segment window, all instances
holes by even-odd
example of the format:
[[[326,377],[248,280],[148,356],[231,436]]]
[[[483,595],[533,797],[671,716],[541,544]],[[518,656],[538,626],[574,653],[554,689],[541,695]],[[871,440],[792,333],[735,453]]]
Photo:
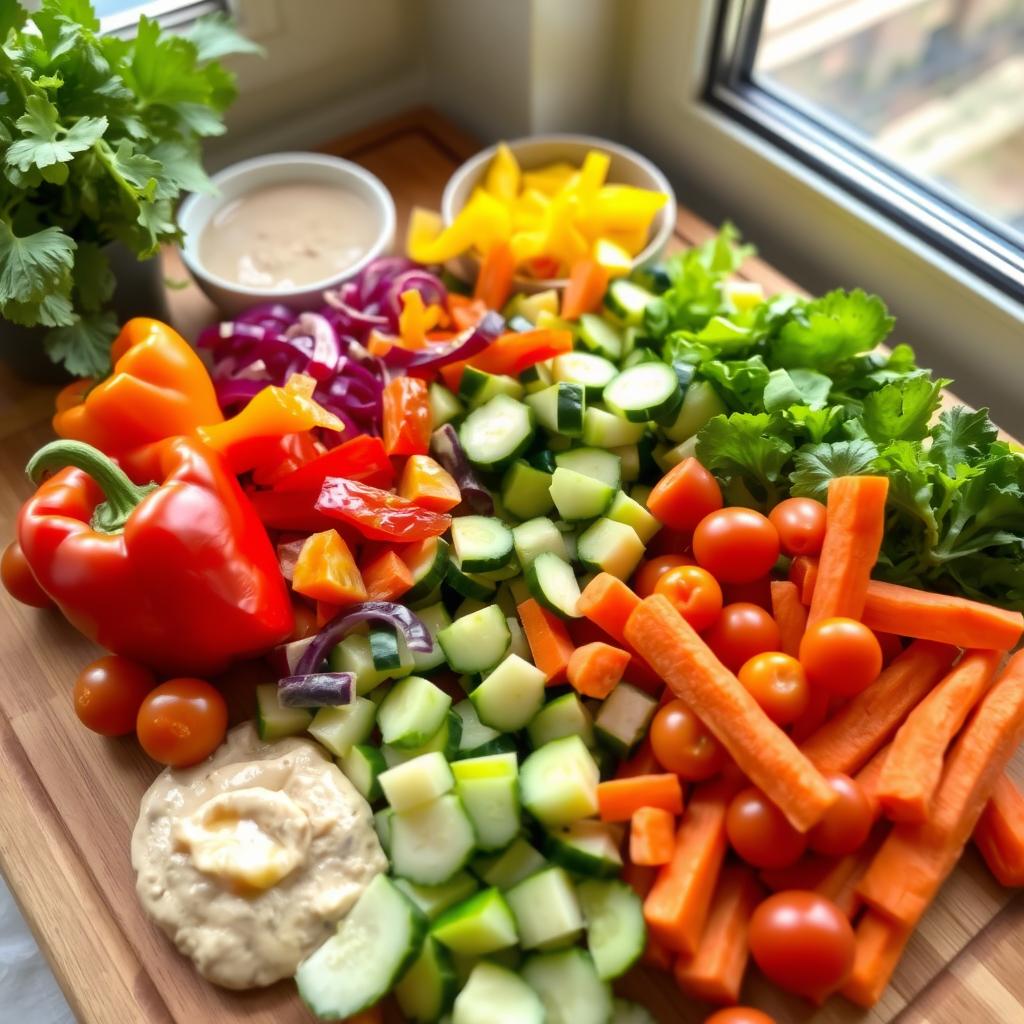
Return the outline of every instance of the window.
[[[226,3],[222,0],[149,0],[145,3],[138,0],[93,0],[95,12],[100,19],[102,31],[122,34],[126,32],[133,33],[140,15],[155,18],[166,28],[184,25],[207,13],[225,9]]]
[[[1024,297],[1024,0],[734,0],[723,3],[708,88],[708,101],[778,145],[1012,297]]]

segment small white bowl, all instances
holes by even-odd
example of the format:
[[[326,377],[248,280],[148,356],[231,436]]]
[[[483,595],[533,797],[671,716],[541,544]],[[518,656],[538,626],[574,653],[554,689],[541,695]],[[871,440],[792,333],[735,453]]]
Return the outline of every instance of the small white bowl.
[[[609,183],[629,185],[666,194],[668,199],[652,220],[647,245],[633,260],[634,268],[655,260],[662,255],[675,227],[676,217],[676,199],[672,188],[664,174],[650,161],[630,148],[604,139],[576,134],[540,134],[506,142],[523,170],[532,170],[561,160],[580,167],[587,152],[593,149],[607,153],[611,158],[607,179]],[[449,179],[442,197],[441,211],[445,224],[451,224],[485,174],[498,149],[496,144],[481,151],[462,164]],[[526,276],[516,276],[515,290],[531,293],[554,288],[565,288],[566,278],[539,279]],[[453,272],[472,281],[475,277],[480,263],[474,255],[467,254],[450,263]]]
[[[379,179],[355,163],[334,156],[305,152],[286,152],[257,157],[234,164],[212,176],[218,195],[191,194],[183,202],[178,213],[178,222],[186,235],[181,250],[182,259],[202,289],[225,315],[234,315],[262,302],[279,301],[301,310],[321,305],[323,292],[354,276],[371,261],[390,250],[395,238],[396,214],[392,196]],[[268,186],[296,182],[312,182],[343,187],[367,200],[377,215],[378,228],[375,240],[363,258],[340,273],[302,286],[277,289],[250,287],[217,275],[204,266],[199,255],[199,242],[205,227],[222,207],[250,191]]]

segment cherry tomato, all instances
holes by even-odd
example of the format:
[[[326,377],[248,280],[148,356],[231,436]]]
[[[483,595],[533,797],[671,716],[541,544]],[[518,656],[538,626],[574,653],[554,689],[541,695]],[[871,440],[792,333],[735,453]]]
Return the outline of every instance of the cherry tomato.
[[[891,633],[875,630],[874,634],[879,643],[882,652],[883,660],[883,665],[887,665],[899,655],[903,650],[903,641],[898,635]]]
[[[227,706],[220,692],[207,682],[193,678],[176,678],[163,683],[149,693],[139,709],[137,720],[137,732],[140,745],[151,758],[163,764],[179,767],[195,764],[209,756],[223,741],[227,726]]]
[[[808,555],[817,555],[821,551],[825,535],[827,514],[825,505],[813,499],[804,497],[792,497],[782,501],[770,512],[769,518],[778,533],[782,550],[789,556]]]
[[[668,598],[679,613],[698,632],[706,630],[718,619],[723,605],[722,592],[718,583],[708,571],[697,566],[682,565],[671,569],[661,576],[655,587],[656,592]]]
[[[776,1024],[775,1019],[755,1008],[738,1006],[723,1009],[718,1011],[707,1018],[704,1024]]]
[[[722,583],[745,583],[767,575],[778,559],[780,548],[778,533],[770,521],[760,513],[747,508],[733,507],[712,512],[696,526],[693,538],[693,551],[698,564],[707,569]]]
[[[833,902],[815,893],[804,891],[784,891],[771,896],[758,906],[751,918],[749,928],[749,946],[756,963],[767,977],[785,990],[817,1000],[841,986],[848,977],[853,965],[854,951],[854,934],[848,919]]]
[[[37,582],[17,541],[13,541],[4,549],[0,563],[0,579],[8,593],[17,601],[36,608],[52,608],[54,603]]]
[[[668,554],[678,554],[686,551],[689,546],[692,531],[680,531],[664,527],[657,532],[647,548],[647,556],[652,557]],[[686,555],[690,562],[694,564],[692,557]]]
[[[720,488],[713,475],[701,465],[696,458],[689,457],[669,471],[653,489],[648,499],[648,509],[665,525],[673,529],[689,533],[710,513],[723,507],[723,500]]]
[[[743,583],[724,584],[722,588],[724,602],[730,604],[739,602],[755,604],[770,612],[772,608],[771,599],[771,576],[764,576],[754,580]]]
[[[666,554],[646,560],[640,563],[633,577],[633,588],[640,597],[644,598],[654,593],[658,582],[669,570],[682,566],[692,566],[697,563],[689,556],[678,552],[678,554]]]
[[[765,609],[751,603],[740,602],[724,606],[718,619],[704,636],[704,640],[722,663],[735,672],[747,661],[757,654],[778,649],[780,645],[779,630],[774,620]]]
[[[808,845],[813,851],[828,856],[837,857],[844,856],[859,849],[867,839],[874,823],[874,811],[871,800],[857,781],[844,773],[824,773],[824,777],[839,798],[826,812],[821,821],[808,832]]]
[[[862,691],[876,679],[882,668],[882,652],[878,639],[868,627],[853,619],[837,617],[822,620],[808,627],[800,643],[799,659],[804,668],[811,686],[837,696],[850,697]]]
[[[762,791],[753,786],[740,791],[732,800],[726,814],[726,832],[731,845],[739,856],[753,866],[762,869],[786,867],[796,862],[806,850],[808,839],[791,825],[783,814]]]
[[[779,725],[788,725],[800,718],[806,710],[810,699],[810,692],[804,670],[798,660],[781,652],[765,652],[755,656],[742,665],[738,673],[739,680],[773,722]]]
[[[129,734],[135,730],[138,712],[145,698],[156,685],[155,676],[147,667],[116,655],[106,655],[87,665],[76,679],[73,690],[75,712],[82,723],[94,732],[107,736],[119,736]]]
[[[724,767],[727,759],[725,750],[683,701],[676,699],[667,703],[655,714],[650,731],[651,744],[655,757],[664,770],[678,774],[682,778],[689,781],[700,781],[715,775]]]

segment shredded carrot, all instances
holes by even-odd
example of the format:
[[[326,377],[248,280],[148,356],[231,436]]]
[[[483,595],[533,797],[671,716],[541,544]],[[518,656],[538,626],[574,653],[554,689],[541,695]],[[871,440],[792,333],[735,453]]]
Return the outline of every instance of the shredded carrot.
[[[557,617],[540,606],[534,599],[530,598],[516,607],[535,664],[547,677],[548,685],[558,685],[565,681],[569,662],[574,648],[564,623]]]
[[[800,598],[797,586],[793,582],[772,580],[770,586],[772,613],[779,630],[781,651],[794,657],[798,657],[800,643],[807,624],[807,612]]]
[[[942,777],[934,797],[929,818],[922,824],[900,824],[895,826],[873,860],[858,889],[862,898],[873,908],[908,927],[914,928],[960,857],[995,787],[998,779],[1024,735],[1024,652],[1017,653],[977,708],[948,755]]]
[[[598,784],[597,791],[599,814],[603,821],[627,821],[641,807],[654,807],[663,809],[674,815],[682,814],[683,807],[683,792],[678,776],[671,773],[635,776],[631,778],[609,780]]]
[[[599,699],[605,699],[622,679],[631,658],[629,653],[621,649],[602,642],[594,642],[576,648],[571,657],[568,667],[568,681],[580,694]]]
[[[482,301],[488,309],[500,311],[504,307],[512,292],[515,272],[515,258],[511,248],[506,241],[496,241],[489,247],[481,262],[474,290],[474,299]]]
[[[583,314],[599,309],[608,284],[608,272],[593,258],[585,258],[578,261],[572,266],[569,279],[562,296],[561,315],[563,319],[574,320]]]
[[[682,992],[691,998],[719,1004],[734,1004],[738,1002],[743,978],[749,958],[748,921],[763,893],[749,869],[732,865],[722,870],[699,945],[694,955],[681,954],[676,961],[674,976]]]
[[[663,595],[655,594],[643,600],[629,618],[626,627],[626,638],[643,653],[677,696],[684,700],[725,748],[753,784],[761,788],[798,830],[805,831],[817,823],[836,799],[835,792],[784,731],[772,722],[734,675],[723,666],[700,637]]]
[[[851,972],[840,991],[843,996],[859,1006],[867,1008],[876,1004],[880,999],[901,957],[911,933],[909,929],[869,909],[861,918],[856,928],[854,962]]]
[[[941,777],[945,752],[973,708],[986,691],[1002,659],[1001,653],[992,651],[968,651],[955,668],[912,710],[894,738],[877,787],[877,793],[883,812],[893,821],[920,822],[926,820],[930,802]]]
[[[974,831],[974,842],[995,878],[1006,887],[1024,887],[1024,796],[1008,775],[1002,774],[997,781],[992,794]]]
[[[670,862],[675,844],[675,815],[670,811],[662,808],[645,806],[637,809],[631,818],[629,855],[632,863],[647,866],[659,866]]]
[[[827,527],[818,566],[817,580],[809,611],[808,624],[812,625],[827,618],[845,617],[859,620],[862,614],[871,571],[877,560],[884,533],[886,499],[889,485],[887,477],[877,476],[834,477],[829,483],[827,506]]]
[[[801,749],[818,770],[852,774],[859,770],[879,748],[887,742],[912,709],[934,686],[952,663],[958,652],[954,647],[927,641],[917,641],[910,646],[864,690],[850,700],[802,744]]]
[[[362,576],[368,601],[394,601],[411,588],[413,583],[413,577],[407,565],[394,550],[386,550],[362,567]]]

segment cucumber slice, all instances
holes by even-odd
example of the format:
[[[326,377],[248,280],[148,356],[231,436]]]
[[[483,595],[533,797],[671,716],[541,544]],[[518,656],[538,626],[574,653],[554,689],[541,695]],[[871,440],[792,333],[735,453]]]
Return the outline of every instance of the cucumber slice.
[[[509,655],[514,655],[528,662],[532,660],[532,654],[516,613],[513,607],[513,615],[506,615],[506,621],[508,625],[511,639],[509,649]]]
[[[563,467],[557,467],[552,477],[550,492],[556,508],[562,519],[573,522],[597,518],[605,513],[613,501],[617,488],[586,475]]]
[[[521,295],[516,312],[527,319],[533,324],[537,324],[538,318],[543,312],[551,316],[557,317],[559,308],[559,299],[557,289],[548,289],[529,295]]]
[[[619,850],[620,832],[608,823],[586,820],[581,820],[564,827],[550,830],[546,835],[545,852],[552,862],[559,864],[576,874],[596,878],[609,878],[617,876],[624,864]]]
[[[529,724],[527,731],[532,746],[536,749],[552,741],[568,736],[578,736],[588,748],[594,746],[595,740],[593,719],[590,712],[574,691],[562,695],[548,702],[537,714]]]
[[[656,699],[627,683],[619,683],[602,704],[595,720],[595,730],[603,743],[620,757],[626,757],[637,747],[647,732],[651,720],[658,706]]]
[[[339,926],[337,932],[298,966],[295,977],[300,997],[320,1018],[347,1018],[372,1006],[387,994],[418,954],[428,923],[421,911],[385,875],[378,875],[367,887]]]
[[[637,480],[641,473],[641,460],[639,444],[629,444],[609,449],[620,458],[622,481],[629,482]]]
[[[518,938],[514,917],[503,894],[496,888],[492,887],[481,891],[445,911],[434,923],[431,929],[431,935],[451,950],[460,954],[481,956],[515,945]]]
[[[452,543],[462,571],[472,573],[489,572],[506,566],[513,559],[513,538],[511,530],[499,520],[490,516],[471,515],[453,518],[451,526]]]
[[[456,791],[474,827],[477,848],[484,851],[503,849],[515,838],[520,828],[521,816],[518,792],[518,765],[515,753],[503,753],[460,760],[453,763],[452,769],[456,782]]]
[[[371,803],[379,799],[382,795],[379,779],[387,766],[383,755],[379,749],[369,745],[357,744],[351,748],[345,756],[339,759],[339,766],[344,774],[366,800]]]
[[[661,523],[653,516],[647,510],[644,506],[621,490],[616,496],[606,515],[607,519],[621,523],[631,527],[644,545],[648,545],[661,527]]]
[[[622,357],[623,347],[623,338],[619,331],[608,321],[596,314],[582,314],[579,320],[579,338],[586,348],[616,363]]]
[[[621,481],[621,468],[618,456],[604,449],[591,447],[583,447],[556,454],[555,458],[556,466],[579,473],[600,481],[613,488],[619,488]]]
[[[396,985],[394,993],[405,1020],[419,1024],[434,1024],[451,1006],[457,992],[457,978],[450,954],[444,946],[428,936],[425,940],[418,956]]]
[[[541,516],[522,523],[512,529],[514,545],[519,563],[525,571],[540,553],[549,552],[567,561],[568,557],[562,533],[557,528],[551,519]]]
[[[391,832],[391,822],[394,812],[389,808],[384,808],[373,815],[373,826],[384,853],[390,856]]]
[[[579,384],[562,382],[526,397],[526,402],[534,412],[539,425],[553,433],[571,437],[579,437],[582,433],[586,399],[584,387]]]
[[[463,988],[455,1000],[451,1024],[546,1024],[544,1005],[536,992],[513,971],[487,961],[481,961],[474,966]]]
[[[449,547],[446,541],[438,536],[408,545],[402,555],[413,578],[413,586],[402,596],[403,603],[414,604],[425,599],[444,581],[449,560]]]
[[[461,719],[462,729],[459,744],[458,756],[463,757],[472,756],[475,749],[499,738],[502,734],[480,722],[476,709],[468,698],[455,704],[453,710]]]
[[[374,665],[369,636],[352,633],[333,648],[328,658],[330,671],[342,671],[352,673],[356,679],[356,691],[359,696],[367,695],[390,677],[391,673],[389,669],[379,669]]]
[[[412,663],[412,671],[420,674],[441,666],[445,661],[444,653],[437,641],[437,634],[443,629],[450,625],[452,620],[442,602],[438,602],[424,608],[419,609],[416,613],[430,633],[434,643],[433,649],[429,652],[410,652]]]
[[[529,407],[506,395],[497,395],[484,405],[470,412],[459,429],[459,437],[467,457],[474,466],[489,471],[496,471],[511,463],[528,448],[533,438],[533,413]]]
[[[525,368],[519,375],[519,380],[522,384],[527,395],[534,394],[551,386],[552,382],[550,367],[548,362],[540,362]]]
[[[640,326],[643,322],[644,310],[655,297],[650,291],[625,278],[620,278],[611,282],[604,298],[604,305],[626,326]]]
[[[436,429],[446,423],[459,417],[464,411],[464,406],[454,394],[440,383],[435,382],[430,384],[428,391],[428,398],[431,417],[431,427]]]
[[[546,687],[546,677],[544,673],[518,655],[510,654],[472,692],[470,699],[482,723],[502,732],[514,732],[525,727],[542,706]]]
[[[467,864],[476,843],[472,825],[458,798],[452,794],[447,794],[434,801],[404,812],[394,812],[390,820],[390,857],[394,873],[421,885],[438,885],[449,880]]]
[[[554,456],[555,452],[548,447],[543,447],[528,454],[526,460],[529,464],[550,474],[554,472],[555,466]]]
[[[581,933],[584,923],[582,912],[574,887],[567,873],[560,867],[555,866],[539,871],[507,891],[508,904],[514,915],[522,949],[551,948],[572,943]]]
[[[565,560],[549,552],[541,552],[528,566],[525,573],[526,582],[532,596],[545,608],[564,618],[576,618],[581,614],[576,610],[580,597],[580,590],[573,569]]]
[[[429,919],[433,920],[450,907],[470,897],[479,887],[477,880],[469,872],[463,871],[453,876],[449,881],[436,886],[428,886],[418,885],[402,878],[394,879],[395,883],[419,908]]]
[[[384,744],[380,749],[388,768],[403,764],[427,753],[439,752],[449,761],[456,756],[461,738],[461,720],[453,710],[449,710],[441,726],[433,736],[421,746],[410,748],[402,748]]]
[[[553,381],[581,384],[584,388],[588,400],[598,400],[603,389],[618,373],[617,367],[604,357],[585,352],[568,352],[555,357],[552,361],[551,372]]]
[[[443,754],[439,752],[430,752],[390,768],[382,773],[379,780],[381,788],[390,806],[397,812],[406,811],[434,800],[452,790],[455,785],[454,776]]]
[[[419,676],[408,676],[397,683],[386,696],[380,706],[377,717],[383,742],[391,746],[408,749],[420,746],[428,742],[439,730],[452,703],[451,697],[428,680]]]
[[[472,861],[471,870],[486,884],[504,890],[512,887],[531,875],[547,866],[545,858],[525,839],[518,837],[501,853],[494,855],[477,857]]]
[[[457,593],[466,598],[481,601],[485,601],[494,595],[497,588],[495,582],[478,574],[471,574],[464,571],[455,559],[448,562],[446,580],[447,584]]]
[[[618,880],[590,880],[580,884],[577,889],[578,898],[586,921],[588,949],[599,977],[606,981],[619,977],[638,961],[646,945],[646,929],[641,900],[629,886]]]
[[[630,421],[603,409],[590,406],[585,410],[582,438],[584,445],[610,449],[637,443],[644,434],[647,425],[643,423]]]
[[[279,691],[277,683],[267,683],[256,686],[256,724],[260,740],[271,741],[306,731],[313,720],[314,712],[303,708],[287,708],[280,706]]]
[[[600,979],[589,955],[581,949],[570,949],[561,952],[538,954],[528,958],[521,971],[521,976],[537,992],[545,1006],[547,1024],[608,1024],[612,1011],[612,997],[609,985]]]
[[[472,409],[484,404],[498,395],[506,395],[514,399],[522,398],[524,388],[521,383],[509,376],[495,375],[468,365],[463,372],[460,383],[458,397],[469,404]]]
[[[546,514],[554,506],[549,491],[551,480],[551,473],[537,468],[522,460],[517,460],[506,471],[502,480],[501,489],[502,500],[506,510],[518,519],[529,519]]]
[[[507,652],[511,639],[506,620],[500,608],[496,604],[487,606],[454,622],[438,634],[438,640],[452,669],[459,673],[469,673],[482,672],[492,668],[500,662]]]
[[[624,999],[614,999],[613,1014],[609,1024],[658,1024],[647,1009],[639,1004]]]
[[[521,799],[525,808],[542,824],[548,826],[564,825],[598,813],[597,790],[599,775],[597,766],[580,737],[573,735],[547,743],[530,754],[520,768]]]
[[[673,423],[684,398],[678,377],[672,367],[659,361],[642,363],[624,370],[606,386],[603,397],[610,410],[634,422],[653,420],[660,423]]]
[[[397,632],[394,626],[387,624],[375,624],[370,627],[369,634],[370,653],[376,670],[389,672],[400,669],[401,665],[401,655]],[[411,668],[411,655],[409,661]]]
[[[689,384],[681,406],[673,422],[663,428],[664,435],[672,442],[679,443],[693,436],[714,416],[728,414],[728,409],[710,382],[699,380]]]
[[[595,572],[606,572],[623,580],[628,579],[645,554],[645,546],[632,527],[611,518],[600,518],[579,535],[577,542],[577,559],[585,570]]]
[[[333,754],[339,758],[344,758],[354,745],[364,743],[370,735],[374,727],[378,709],[376,704],[364,697],[357,697],[352,704],[342,707],[324,707],[317,710],[309,727],[308,732]]]

